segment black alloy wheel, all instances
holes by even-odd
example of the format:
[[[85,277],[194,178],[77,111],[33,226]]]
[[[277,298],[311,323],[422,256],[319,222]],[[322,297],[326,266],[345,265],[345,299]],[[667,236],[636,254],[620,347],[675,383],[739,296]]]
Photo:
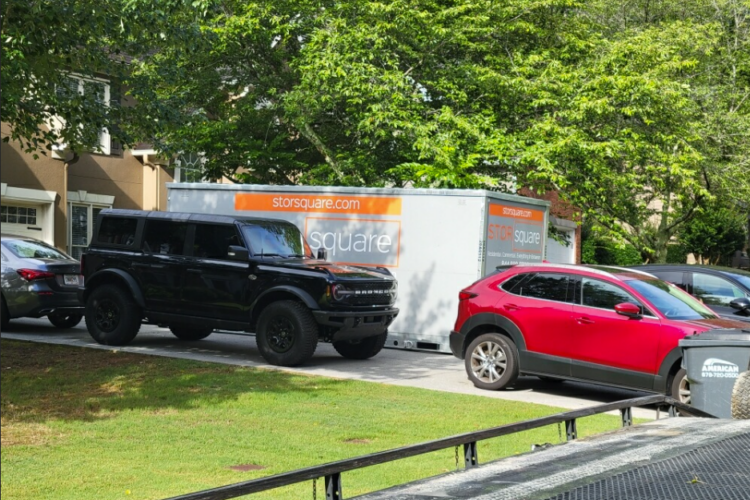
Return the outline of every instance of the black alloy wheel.
[[[256,340],[260,353],[268,363],[280,366],[296,366],[303,363],[312,357],[316,349],[318,341],[318,326],[312,314],[304,304],[289,300],[272,303],[265,308],[260,315],[257,327]]]
[[[140,308],[134,301],[131,295],[117,285],[107,284],[96,288],[88,297],[85,312],[87,329],[94,340],[101,344],[118,346],[125,345],[134,339],[140,328],[142,317],[142,312]]]
[[[294,346],[296,332],[295,327],[288,317],[275,316],[269,321],[266,334],[269,346],[275,353],[286,353]]]
[[[121,311],[116,302],[107,298],[105,298],[96,302],[95,315],[95,323],[97,328],[101,331],[107,333],[112,332],[119,325],[120,321]]]

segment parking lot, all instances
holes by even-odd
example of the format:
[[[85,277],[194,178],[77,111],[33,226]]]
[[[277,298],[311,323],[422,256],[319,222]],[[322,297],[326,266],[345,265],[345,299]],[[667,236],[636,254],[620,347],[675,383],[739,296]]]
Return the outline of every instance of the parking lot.
[[[346,359],[338,355],[330,344],[321,343],[312,359],[302,367],[282,369],[286,371],[346,379],[351,379],[459,393],[548,405],[569,409],[575,409],[645,395],[640,392],[572,382],[558,383],[545,382],[533,377],[521,377],[512,389],[501,391],[486,391],[475,388],[467,378],[462,362],[449,354],[391,349],[385,349],[372,359],[361,361]],[[117,350],[148,355],[162,356],[269,369],[280,369],[266,364],[256,348],[254,336],[223,333],[215,333],[203,341],[187,342],[178,340],[166,329],[144,324],[135,340],[127,347],[110,347],[97,344],[90,337],[83,322],[73,329],[60,330],[54,327],[45,319],[24,319],[13,320],[7,330],[2,332],[1,338],[59,344],[91,348]],[[655,418],[655,410],[638,409],[635,416],[645,418]]]

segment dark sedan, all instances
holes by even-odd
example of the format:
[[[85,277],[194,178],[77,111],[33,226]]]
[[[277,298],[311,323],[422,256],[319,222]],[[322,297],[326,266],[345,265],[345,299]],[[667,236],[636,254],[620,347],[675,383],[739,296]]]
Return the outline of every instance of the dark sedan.
[[[79,324],[83,315],[83,308],[77,297],[78,287],[83,284],[80,272],[80,263],[68,255],[41,241],[26,237],[2,234],[0,238],[0,246],[2,265],[1,283],[2,295],[2,328],[5,329],[10,319],[21,317],[41,317],[46,316],[53,325],[59,328],[69,328]]]
[[[750,322],[750,272],[734,268],[681,264],[669,264],[661,265],[653,264],[651,265],[633,266],[633,268],[650,273],[665,281],[671,282],[699,299],[722,317],[741,320]]]

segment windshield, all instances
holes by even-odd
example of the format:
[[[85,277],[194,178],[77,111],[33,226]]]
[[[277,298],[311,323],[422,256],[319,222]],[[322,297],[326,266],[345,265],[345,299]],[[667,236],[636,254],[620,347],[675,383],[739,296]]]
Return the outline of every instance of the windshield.
[[[15,256],[23,258],[52,259],[71,260],[72,258],[56,249],[42,242],[27,240],[8,240],[3,242],[3,245],[12,252]]]
[[[269,221],[258,221],[242,226],[242,231],[245,239],[248,243],[254,256],[267,257],[302,257],[313,258],[312,252],[297,227],[291,224],[277,223]]]
[[[674,320],[688,320],[710,318],[717,318],[718,316],[696,299],[677,287],[656,279],[633,279],[627,283],[658,309],[666,318]]]

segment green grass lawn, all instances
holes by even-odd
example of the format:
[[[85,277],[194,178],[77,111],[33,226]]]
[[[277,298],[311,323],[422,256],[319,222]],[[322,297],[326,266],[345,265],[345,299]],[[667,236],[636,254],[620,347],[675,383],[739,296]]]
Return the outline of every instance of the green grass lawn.
[[[116,352],[4,340],[0,344],[2,423],[2,500],[159,499],[458,434],[557,413],[562,409],[481,397],[385,385]],[[451,449],[342,474],[344,498],[456,469],[455,449]],[[480,463],[530,450],[530,444],[562,442],[558,426],[480,442],[478,452]],[[289,499],[312,498],[312,481],[248,496],[260,499]],[[580,437],[619,428],[619,416],[601,415],[578,421]],[[317,498],[325,498],[323,479],[317,481]]]

